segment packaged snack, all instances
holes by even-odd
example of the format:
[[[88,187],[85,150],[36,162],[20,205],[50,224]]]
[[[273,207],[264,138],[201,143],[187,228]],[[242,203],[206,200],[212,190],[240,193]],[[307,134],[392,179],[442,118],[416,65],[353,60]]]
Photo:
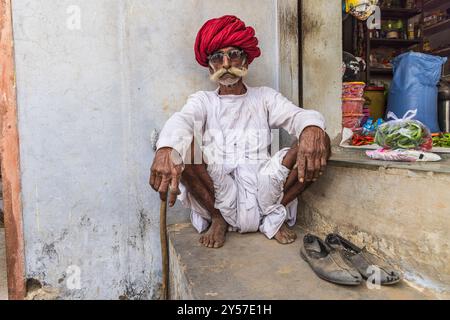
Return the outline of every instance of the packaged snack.
[[[363,82],[344,82],[343,85],[342,97],[345,98],[362,98],[364,94],[365,83]]]
[[[410,150],[400,149],[394,150],[381,148],[381,149],[366,151],[366,155],[370,158],[374,160],[395,161],[410,162],[414,162],[419,161],[417,162],[430,161],[440,161],[441,157],[438,155],[430,152],[426,152],[417,150]]]

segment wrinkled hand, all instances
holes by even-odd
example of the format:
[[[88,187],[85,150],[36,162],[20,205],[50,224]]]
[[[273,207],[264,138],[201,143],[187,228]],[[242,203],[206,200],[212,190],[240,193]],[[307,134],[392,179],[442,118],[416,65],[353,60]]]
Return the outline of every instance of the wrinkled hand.
[[[324,130],[319,127],[313,126],[309,126],[304,129],[299,138],[297,160],[298,178],[301,183],[305,182],[316,181],[324,172],[327,162],[331,155],[330,139]]]
[[[169,193],[169,206],[172,207],[175,203],[177,195],[180,193],[179,188],[179,184],[182,172],[184,167],[180,155],[174,149],[167,147],[157,150],[151,169],[150,182],[151,187],[156,191],[160,193],[161,200],[166,201],[168,191]]]

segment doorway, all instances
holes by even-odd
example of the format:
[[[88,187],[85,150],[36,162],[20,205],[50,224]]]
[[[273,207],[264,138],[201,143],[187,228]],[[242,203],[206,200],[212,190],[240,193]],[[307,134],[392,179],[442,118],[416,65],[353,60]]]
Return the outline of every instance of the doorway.
[[[22,214],[20,194],[21,190],[20,181],[19,154],[19,141],[17,123],[17,111],[14,62],[13,34],[11,0],[0,1],[0,124],[0,153],[2,180],[2,206],[3,212],[0,233],[0,297],[3,298],[5,289],[3,281],[7,281],[8,298],[16,300],[23,299],[25,295],[23,235],[22,222]]]

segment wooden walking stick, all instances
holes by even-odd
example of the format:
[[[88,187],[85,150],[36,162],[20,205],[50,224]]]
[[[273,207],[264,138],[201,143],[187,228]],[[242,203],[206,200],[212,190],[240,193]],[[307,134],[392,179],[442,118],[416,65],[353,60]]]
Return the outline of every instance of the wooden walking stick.
[[[162,299],[165,300],[169,299],[169,257],[167,235],[167,227],[166,223],[167,209],[167,193],[166,195],[165,200],[161,200],[160,209],[160,239],[161,245],[162,267]]]
[[[166,301],[169,297],[169,255],[168,251],[167,228],[166,218],[167,214],[167,203],[168,193],[166,192],[165,196],[165,200],[161,200],[160,207],[160,242],[161,246],[162,268],[162,299]],[[157,148],[156,144],[159,137],[159,133],[155,128],[151,134],[152,147],[154,152],[156,152]]]

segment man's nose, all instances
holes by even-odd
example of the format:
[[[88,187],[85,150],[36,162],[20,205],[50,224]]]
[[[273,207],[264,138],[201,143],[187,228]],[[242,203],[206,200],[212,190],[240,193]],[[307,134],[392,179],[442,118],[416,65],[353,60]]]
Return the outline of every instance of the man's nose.
[[[230,68],[231,64],[230,66],[230,61],[227,55],[224,55],[223,58],[223,67],[227,69]]]

